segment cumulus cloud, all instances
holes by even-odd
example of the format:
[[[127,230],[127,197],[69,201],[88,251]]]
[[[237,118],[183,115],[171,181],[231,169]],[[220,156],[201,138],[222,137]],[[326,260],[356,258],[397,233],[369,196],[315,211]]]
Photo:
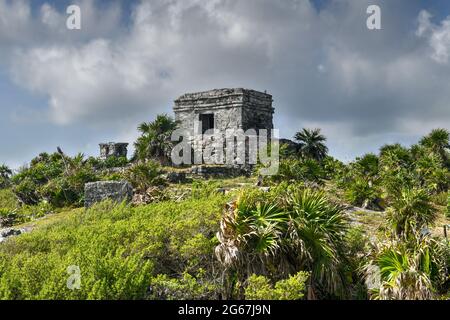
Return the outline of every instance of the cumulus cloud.
[[[0,46],[7,57],[5,64],[16,84],[37,95],[46,97],[48,107],[42,112],[48,121],[58,126],[114,126],[117,130],[117,136],[132,140],[137,122],[146,121],[161,111],[170,113],[172,100],[182,93],[221,87],[247,87],[272,93],[275,100],[275,126],[282,128],[282,135],[288,137],[303,126],[320,126],[329,137],[332,151],[340,155],[373,150],[384,140],[420,135],[433,125],[449,123],[450,113],[447,103],[450,99],[449,70],[440,66],[448,63],[450,52],[450,17],[434,24],[430,12],[418,10],[420,1],[375,1],[382,7],[382,31],[371,31],[366,28],[366,7],[374,1],[330,0],[318,10],[310,0],[273,1],[269,0],[188,0],[170,1],[158,0],[135,2],[131,7],[130,13],[114,2],[106,6],[97,6],[95,1],[79,1],[82,11],[82,31],[65,30],[65,13],[50,3],[43,3],[35,13],[26,0],[13,1],[0,0]],[[10,25],[9,32],[4,31],[4,24]],[[91,142],[99,138],[92,135]]]
[[[416,34],[420,37],[426,37],[432,50],[431,57],[433,59],[437,62],[441,64],[448,64],[450,55],[450,17],[448,17],[442,21],[439,25],[433,24],[431,21],[432,15],[428,11],[424,10],[419,14],[418,22],[419,24]]]

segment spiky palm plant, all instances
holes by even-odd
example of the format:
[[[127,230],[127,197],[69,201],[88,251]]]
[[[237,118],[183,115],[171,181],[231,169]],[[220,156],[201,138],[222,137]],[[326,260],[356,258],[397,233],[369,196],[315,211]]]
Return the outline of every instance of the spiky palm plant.
[[[139,125],[138,130],[140,131],[141,135],[134,144],[135,150],[134,158],[138,160],[145,161],[151,159],[157,160],[164,164],[168,163],[172,144],[170,140],[172,133],[177,128],[177,122],[167,115],[158,115],[154,121],[149,123],[143,123]]]
[[[296,191],[285,199],[278,201],[265,201],[263,197],[259,203],[248,201],[242,196],[234,203],[229,205],[220,223],[220,230],[217,235],[220,243],[216,248],[216,255],[226,270],[237,273],[240,280],[244,279],[254,273],[269,275],[275,278],[284,277],[300,270],[312,271],[308,297],[313,299],[318,291],[339,295],[344,287],[345,281],[340,268],[343,259],[342,250],[346,227],[346,219],[340,207],[329,204],[323,193],[307,189]]]
[[[323,192],[313,191],[309,189],[305,189],[304,191],[295,193],[290,196],[289,202],[292,207],[290,215],[290,227],[287,233],[291,236],[287,240],[291,242],[290,248],[295,248],[301,260],[298,263],[311,272],[310,285],[308,294],[310,298],[314,296],[316,291],[320,288],[329,293],[341,296],[345,285],[345,281],[344,276],[341,270],[341,264],[343,261],[343,255],[341,250],[344,246],[344,239],[347,228],[347,220],[342,210],[339,206],[330,204]]]
[[[420,144],[428,148],[440,156],[443,161],[448,161],[448,154],[447,152],[450,148],[450,133],[448,130],[441,128],[432,130],[430,134],[426,136],[421,139]]]
[[[325,144],[326,140],[327,140],[325,136],[321,134],[321,129],[307,129],[305,128],[301,131],[296,133],[294,138],[299,142],[299,150],[302,156],[306,158],[310,158],[319,161],[321,161],[327,156],[328,150],[327,146]]]
[[[390,208],[386,211],[388,212],[387,219],[391,226],[395,237],[407,239],[412,237],[413,239],[417,237],[425,226],[426,227],[434,221],[436,217],[436,210],[431,203],[429,195],[423,189],[415,189],[405,188],[400,191],[398,196],[394,198]]]
[[[448,253],[448,249],[445,245],[430,238],[418,239],[412,243],[407,243],[403,241],[395,241],[384,244],[374,250],[375,254],[374,258],[370,261],[366,267],[366,271],[371,270],[374,266],[378,271],[378,284],[371,288],[370,292],[373,299],[390,300],[426,300],[435,298],[437,289],[447,280],[448,274],[445,258]]]

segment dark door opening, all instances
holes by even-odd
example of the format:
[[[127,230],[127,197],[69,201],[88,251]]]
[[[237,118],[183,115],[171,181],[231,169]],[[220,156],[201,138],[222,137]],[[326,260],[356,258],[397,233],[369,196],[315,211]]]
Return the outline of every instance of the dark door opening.
[[[204,134],[207,130],[214,129],[214,114],[200,114],[200,121],[202,125],[202,134]]]

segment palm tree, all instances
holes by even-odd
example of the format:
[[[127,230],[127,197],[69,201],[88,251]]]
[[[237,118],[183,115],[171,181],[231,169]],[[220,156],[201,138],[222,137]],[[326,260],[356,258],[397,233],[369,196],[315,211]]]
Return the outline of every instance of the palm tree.
[[[426,136],[421,139],[420,144],[430,149],[437,154],[440,155],[443,161],[448,161],[448,154],[447,152],[450,147],[450,132],[445,129],[439,128],[433,130],[430,134]]]
[[[370,266],[375,266],[379,271],[378,278],[378,285],[370,289],[372,298],[383,300],[426,300],[433,299],[434,295],[433,291],[432,272],[438,266],[436,263],[436,254],[425,241],[412,248],[408,248],[404,243],[392,243],[383,248],[379,249],[374,260],[370,262],[366,269],[368,271]]]
[[[139,125],[138,129],[141,133],[141,135],[134,144],[135,148],[135,158],[139,160],[144,161],[151,159],[155,159],[163,163],[168,163],[172,144],[170,140],[172,133],[177,128],[177,122],[170,117],[164,114],[165,115],[158,115],[154,121],[149,123],[143,123]]]
[[[302,270],[311,271],[308,293],[308,298],[313,299],[319,293],[342,296],[345,286],[345,281],[341,267],[344,258],[342,253],[346,228],[346,218],[341,208],[330,204],[322,192],[307,189],[297,190],[290,194],[279,195],[276,199],[269,199],[262,194],[258,198],[260,202],[249,201],[243,193],[235,203],[228,207],[220,223],[220,230],[217,237],[221,243],[216,247],[216,256],[228,272],[229,278],[234,274],[242,281],[252,274],[264,274],[278,279]],[[225,286],[228,293],[232,291],[229,284]]]
[[[436,210],[431,203],[429,195],[423,189],[413,189],[405,188],[400,191],[399,195],[394,198],[390,208],[388,208],[388,213],[387,218],[392,227],[394,236],[405,239],[414,239],[418,237],[421,231],[435,220],[436,216]]]
[[[308,158],[314,159],[318,161],[322,161],[326,156],[328,152],[328,149],[325,144],[326,140],[327,140],[325,136],[321,134],[321,129],[307,129],[305,128],[301,131],[296,133],[294,138],[299,142],[299,150],[302,156]]]
[[[4,164],[3,164],[1,165],[0,166],[0,188],[4,188],[8,186],[10,182],[11,174],[12,176],[12,171],[9,167]]]

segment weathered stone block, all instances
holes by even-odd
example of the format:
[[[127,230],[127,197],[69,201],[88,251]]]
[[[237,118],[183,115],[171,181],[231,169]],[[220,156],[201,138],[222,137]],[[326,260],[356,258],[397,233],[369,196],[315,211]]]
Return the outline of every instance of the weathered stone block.
[[[230,178],[234,177],[243,176],[243,175],[247,176],[251,173],[251,169],[240,166],[224,166],[220,165],[214,166],[208,166],[201,165],[197,166],[192,166],[191,170],[191,174],[195,177],[212,178]]]
[[[104,160],[105,160],[110,157],[127,157],[127,151],[128,143],[118,143],[111,142],[107,143],[103,143],[99,144],[100,148],[100,158]]]
[[[87,208],[91,207],[94,203],[100,202],[106,199],[110,199],[117,202],[127,201],[131,201],[133,194],[133,189],[130,183],[123,181],[99,181],[85,184],[85,207]]]
[[[273,100],[271,95],[266,93],[240,88],[234,88],[232,89],[216,89],[204,92],[192,93],[188,93],[178,98],[175,102],[174,111],[177,119],[180,123],[180,128],[186,129],[190,131],[194,129],[194,121],[202,121],[202,115],[209,115],[212,117],[205,122],[211,122],[214,128],[224,132],[228,129],[243,129],[244,131],[248,129],[273,129],[273,117],[274,109],[272,105]]]

